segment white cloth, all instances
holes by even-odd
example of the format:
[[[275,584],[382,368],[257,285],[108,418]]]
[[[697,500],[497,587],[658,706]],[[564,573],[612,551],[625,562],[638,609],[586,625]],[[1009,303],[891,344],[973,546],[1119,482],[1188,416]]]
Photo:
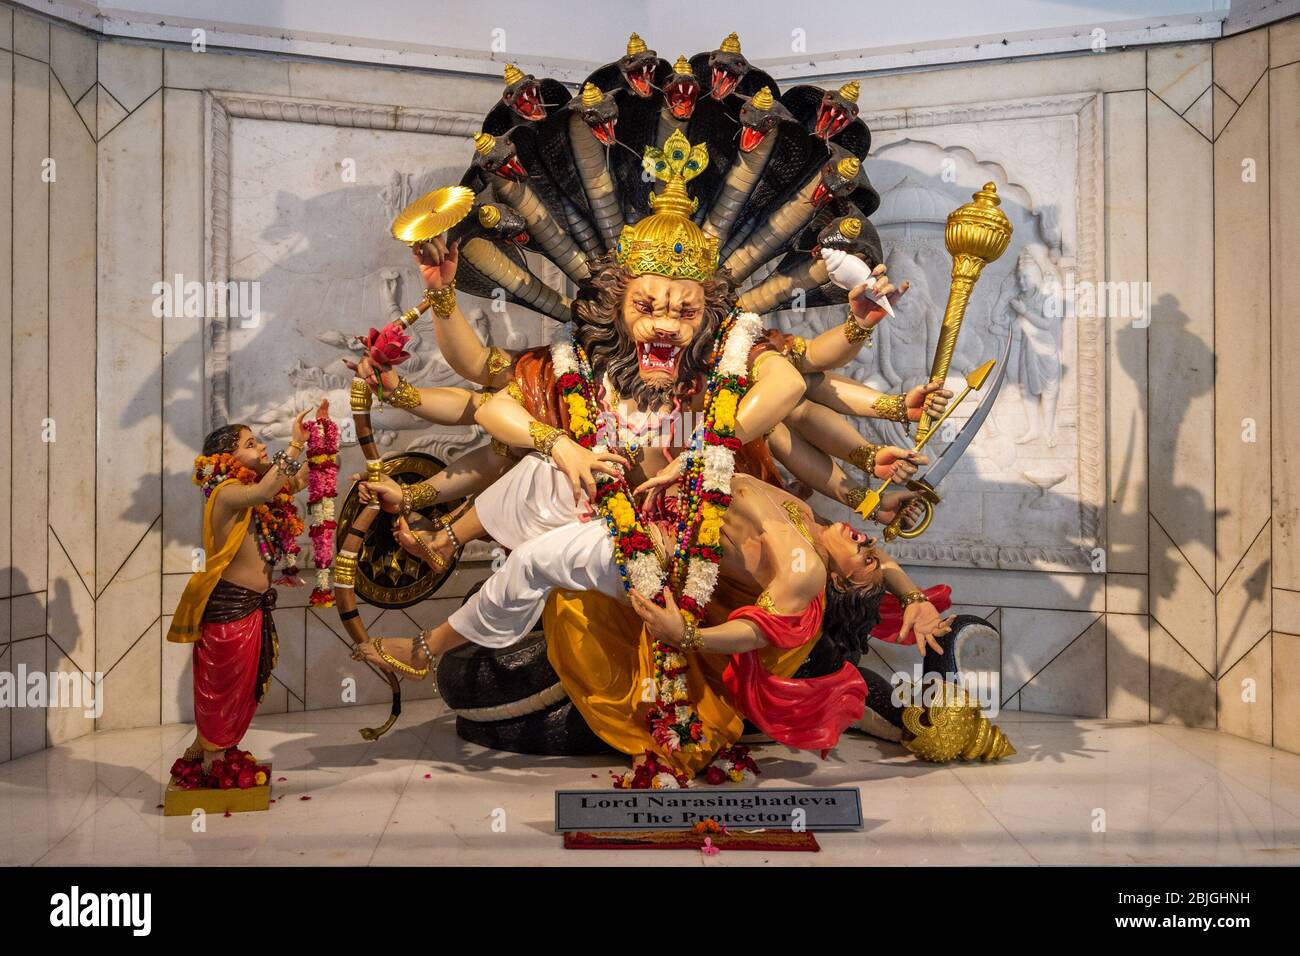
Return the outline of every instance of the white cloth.
[[[512,551],[506,561],[448,621],[452,628],[471,642],[490,647],[507,647],[531,632],[539,619],[551,589],[594,590],[618,599],[625,594],[613,555],[613,546],[605,522],[598,516],[584,522],[574,504],[570,482],[549,460],[530,454],[484,491],[476,499],[479,520],[492,538]]]

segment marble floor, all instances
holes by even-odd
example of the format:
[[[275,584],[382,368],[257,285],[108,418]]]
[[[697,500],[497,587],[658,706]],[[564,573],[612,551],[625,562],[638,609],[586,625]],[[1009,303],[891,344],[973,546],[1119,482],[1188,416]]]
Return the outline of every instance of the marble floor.
[[[1007,712],[998,718],[1020,753],[1001,765],[934,766],[917,762],[897,747],[852,734],[826,761],[773,744],[757,746],[763,785],[859,786],[867,825],[862,832],[820,835],[821,854],[728,852],[707,858],[693,851],[567,852],[551,829],[556,788],[605,788],[616,758],[533,758],[490,752],[460,741],[440,701],[409,703],[398,727],[374,744],[359,740],[357,727],[383,719],[387,707],[366,707],[258,717],[245,743],[249,749],[274,761],[275,801],[269,812],[208,818],[206,833],[193,833],[189,817],[163,818],[160,805],[168,768],[194,731],[182,725],[99,733],[0,765],[0,865],[374,864],[692,864],[707,866],[770,864],[1300,864],[1300,757],[1219,733],[1174,727]],[[503,812],[505,832],[492,829]]]

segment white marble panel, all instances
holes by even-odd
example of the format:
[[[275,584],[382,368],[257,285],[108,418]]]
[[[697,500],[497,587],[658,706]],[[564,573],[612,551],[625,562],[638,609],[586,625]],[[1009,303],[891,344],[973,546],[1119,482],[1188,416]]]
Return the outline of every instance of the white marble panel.
[[[50,66],[55,76],[71,101],[75,103],[96,81],[97,64],[96,41],[91,34],[75,29],[55,24],[50,27]]]
[[[161,648],[161,674],[160,697],[161,720],[163,724],[182,723],[192,723],[194,718],[193,701],[193,644],[172,643],[165,640],[165,636],[172,622],[172,614],[162,616],[160,630],[164,637]]]
[[[1151,720],[1157,723],[1168,723],[1212,729],[1216,726],[1216,683],[1204,667],[1157,622],[1152,620],[1150,632],[1150,646],[1151,664],[1150,674]]]
[[[1287,634],[1274,633],[1272,646],[1273,669],[1273,746],[1295,753],[1300,753],[1300,636]]]
[[[12,182],[13,53],[0,51],[0,182]],[[11,484],[12,454],[2,454],[0,458],[0,531],[0,597],[11,594],[12,559],[11,544]],[[0,422],[11,422],[13,395],[12,363],[13,345],[12,303],[10,295],[0,295]],[[12,289],[12,257],[13,237],[12,226],[13,198],[11,189],[0,189],[0,288]],[[0,10],[0,24],[12,25],[12,10]],[[8,628],[7,614],[4,625]]]
[[[1106,586],[1106,611],[1110,613],[1143,614],[1148,613],[1148,580],[1146,575],[1130,574],[1108,574]]]
[[[1296,270],[1294,250],[1300,247],[1300,190],[1278,188],[1271,190],[1271,250],[1272,356],[1271,399],[1273,426],[1272,488],[1274,533],[1273,578],[1276,586],[1300,591],[1300,480],[1300,458],[1287,452],[1300,446],[1300,378],[1294,374],[1294,356],[1300,353],[1300,332],[1292,318],[1300,312],[1300,270]],[[1293,183],[1300,177],[1300,129],[1293,120],[1300,112],[1300,62],[1272,70],[1269,75],[1270,154],[1269,167],[1276,183]],[[1271,52],[1276,58],[1278,37],[1294,38],[1300,53],[1300,23],[1285,24],[1287,30],[1271,29]]]
[[[12,50],[13,44],[13,11],[10,7],[0,8],[0,48],[7,51]]]
[[[1273,628],[1271,601],[1271,557],[1272,543],[1271,526],[1266,526],[1229,577],[1217,597],[1217,666],[1214,673],[1221,675]]]
[[[1107,694],[1106,641],[1105,615],[1096,619],[1089,627],[1037,673],[1020,691],[1021,709],[1039,713],[1063,714],[1088,717],[1106,717]]]
[[[1150,720],[1150,671],[1149,620],[1147,616],[1112,613],[1107,613],[1105,617],[1106,635],[1106,672],[1107,718],[1145,721]]]
[[[1215,395],[1216,453],[1215,473],[1217,585],[1220,589],[1269,518],[1271,502],[1260,491],[1259,477],[1267,472],[1271,458],[1272,398],[1270,377],[1269,244],[1268,78],[1262,79],[1214,145],[1215,339],[1215,372],[1219,386]]]
[[[13,708],[0,708],[0,764],[11,759],[11,732]],[[12,673],[10,659],[10,646],[6,643],[0,646],[0,671]],[[4,22],[2,18],[9,11],[0,11],[0,22]]]
[[[98,102],[100,90],[97,85],[87,90],[75,103],[76,109],[91,134],[97,141],[99,137],[98,128]]]
[[[1213,87],[1206,89],[1187,111],[1183,115],[1184,119],[1206,138],[1214,139],[1214,100]]]
[[[386,682],[366,666],[351,659],[351,642],[338,634],[331,625],[323,623],[322,616],[308,611],[306,622],[305,645],[306,680],[306,708],[311,710],[388,702],[391,698],[391,690]],[[355,700],[345,699],[345,695],[355,692]],[[330,612],[336,620],[337,613]]]
[[[128,111],[103,87],[97,86],[95,104],[96,115],[95,126],[97,137],[102,139],[128,115]]]
[[[170,89],[195,91],[221,90],[267,94],[289,94],[289,62],[278,57],[251,56],[219,50],[210,50],[200,53],[187,49],[168,48],[163,51],[163,84]]]
[[[202,546],[202,498],[192,483],[194,457],[200,452],[204,435],[203,317],[178,314],[163,318],[162,401],[164,572],[190,570],[193,549]],[[163,171],[163,276],[182,275],[182,282],[202,281],[204,221],[203,200],[203,99],[196,91],[164,90]]]
[[[139,639],[112,668],[106,672],[103,685],[103,714],[96,724],[96,730],[157,726],[160,722],[161,680],[161,645],[163,641],[159,620],[155,621]]]
[[[306,618],[310,612],[301,608],[283,608],[277,605],[274,615],[276,630],[279,637],[279,660],[274,672],[276,679],[299,701],[305,700],[306,666],[306,639],[305,634]]]
[[[79,575],[51,529],[49,545],[49,576],[50,580],[44,632],[83,670],[94,670],[96,661],[95,648],[95,602],[93,596]]]
[[[1242,103],[1268,65],[1269,30],[1253,30],[1217,41],[1213,45],[1213,82],[1237,103]]]
[[[1272,639],[1266,634],[1236,662],[1218,682],[1218,730],[1247,738],[1263,744],[1271,744],[1273,738]]]
[[[45,591],[34,591],[15,595],[10,602],[11,624],[11,639],[16,641],[46,634],[46,614],[47,595]]]
[[[397,105],[426,109],[435,108],[474,112],[484,115],[499,101],[504,85],[501,79],[462,75],[442,74],[374,68],[357,68],[352,66],[322,62],[299,61],[288,63],[289,94],[299,97]],[[267,88],[256,92],[273,92]]]
[[[1186,112],[1209,86],[1212,78],[1211,43],[1189,45],[1154,47],[1147,52],[1147,87],[1178,113]]]
[[[98,434],[97,571],[102,588],[161,514],[161,321],[153,315],[155,282],[159,281],[162,263],[161,216],[161,97],[152,98],[100,140],[98,155],[99,175],[98,208]]]
[[[1150,528],[1151,553],[1150,598],[1150,614],[1184,646],[1207,671],[1215,671],[1215,597],[1213,592],[1171,540],[1153,518]]]
[[[1300,634],[1300,592],[1274,587],[1272,595],[1272,624],[1274,630],[1281,631],[1292,634]]]
[[[1142,88],[1146,85],[1146,51],[1109,51],[1102,55],[1089,55],[876,76],[862,86],[860,105],[865,110],[899,110],[901,104],[918,105],[969,103],[1021,96],[1045,96],[1087,91],[1109,92]]]
[[[1281,67],[1300,61],[1300,20],[1292,19],[1269,27],[1268,31],[1269,37],[1268,41],[1269,63],[1271,68]]]
[[[1238,108],[1238,104],[1217,86],[1212,88],[1213,92],[1214,137],[1216,141],[1223,129],[1228,125]]]
[[[77,738],[94,731],[94,703],[92,690],[88,696],[73,697],[66,700],[51,700],[46,710],[46,729],[49,745],[54,746]],[[49,671],[71,678],[73,674],[86,673],[86,669],[65,655],[59,645],[47,638],[46,653]],[[83,678],[75,691],[69,686],[69,693],[86,694],[87,680]],[[93,683],[93,675],[88,680]]]
[[[156,522],[102,591],[97,602],[96,653],[98,670],[108,671],[134,646],[146,628],[155,626],[161,615],[161,532]]]
[[[98,83],[110,92],[115,100],[129,112],[137,108],[159,89],[162,83],[162,48],[122,43],[109,40],[100,43],[98,49]]]
[[[1098,615],[1091,612],[1041,610],[1029,610],[1002,607],[1002,670],[1003,680],[1002,695],[1004,700],[1017,693],[1077,638],[1089,630],[1098,619]],[[1031,709],[1024,699],[1022,693],[1022,708]]]
[[[1145,572],[1147,568],[1147,329],[1134,315],[1116,315],[1107,320],[1107,464],[1109,493],[1106,520],[1108,570],[1120,572]],[[1125,288],[1140,288],[1147,278],[1147,174],[1145,152],[1133,147],[1145,139],[1146,95],[1142,90],[1108,94],[1105,101],[1106,227],[1106,279]]]
[[[14,100],[13,121],[13,177],[12,368],[13,384],[10,457],[21,464],[22,484],[14,489],[11,516],[13,592],[38,591],[46,588],[47,490],[49,474],[49,446],[47,438],[49,331],[48,317],[49,244],[49,184],[44,180],[50,156],[49,127],[50,75],[46,64],[20,56],[13,63]]]
[[[1148,162],[1150,175],[1148,242],[1152,305],[1149,330],[1149,508],[1205,581],[1214,581],[1214,507],[1212,491],[1214,479],[1214,265],[1212,181],[1213,167],[1212,146],[1154,95],[1149,98]],[[1189,202],[1187,197],[1203,197],[1202,201]]]
[[[11,757],[15,758],[43,749],[47,746],[46,727],[46,708],[42,706],[36,707],[23,706],[10,709],[10,719]],[[22,673],[24,667],[27,674],[47,672],[46,638],[42,636],[23,640],[15,640],[9,647],[9,654],[4,663],[5,668],[15,675]]]
[[[56,85],[50,95],[50,151],[57,164],[58,177],[49,189],[50,257],[49,319],[50,353],[57,360],[50,377],[49,414],[57,428],[55,440],[48,445],[52,480],[49,490],[49,521],[80,576],[93,591],[95,587],[96,345],[95,297],[96,287],[96,145],[69,100]]]
[[[13,26],[13,49],[24,56],[47,63],[50,55],[50,22],[21,11],[14,11]]]

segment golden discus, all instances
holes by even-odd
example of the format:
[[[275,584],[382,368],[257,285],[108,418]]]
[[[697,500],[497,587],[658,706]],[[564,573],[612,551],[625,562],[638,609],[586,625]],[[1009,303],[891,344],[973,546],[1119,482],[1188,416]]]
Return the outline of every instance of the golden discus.
[[[392,225],[392,234],[394,238],[413,245],[432,240],[461,222],[471,209],[476,195],[471,189],[461,186],[449,186],[434,190],[409,205],[397,216]]]

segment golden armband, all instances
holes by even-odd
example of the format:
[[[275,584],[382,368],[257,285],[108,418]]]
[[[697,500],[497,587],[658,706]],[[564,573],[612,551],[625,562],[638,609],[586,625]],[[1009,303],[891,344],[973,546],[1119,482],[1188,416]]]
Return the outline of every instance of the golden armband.
[[[877,445],[867,443],[856,448],[849,454],[848,461],[868,475],[869,478],[874,476],[877,455],[880,449]]]

